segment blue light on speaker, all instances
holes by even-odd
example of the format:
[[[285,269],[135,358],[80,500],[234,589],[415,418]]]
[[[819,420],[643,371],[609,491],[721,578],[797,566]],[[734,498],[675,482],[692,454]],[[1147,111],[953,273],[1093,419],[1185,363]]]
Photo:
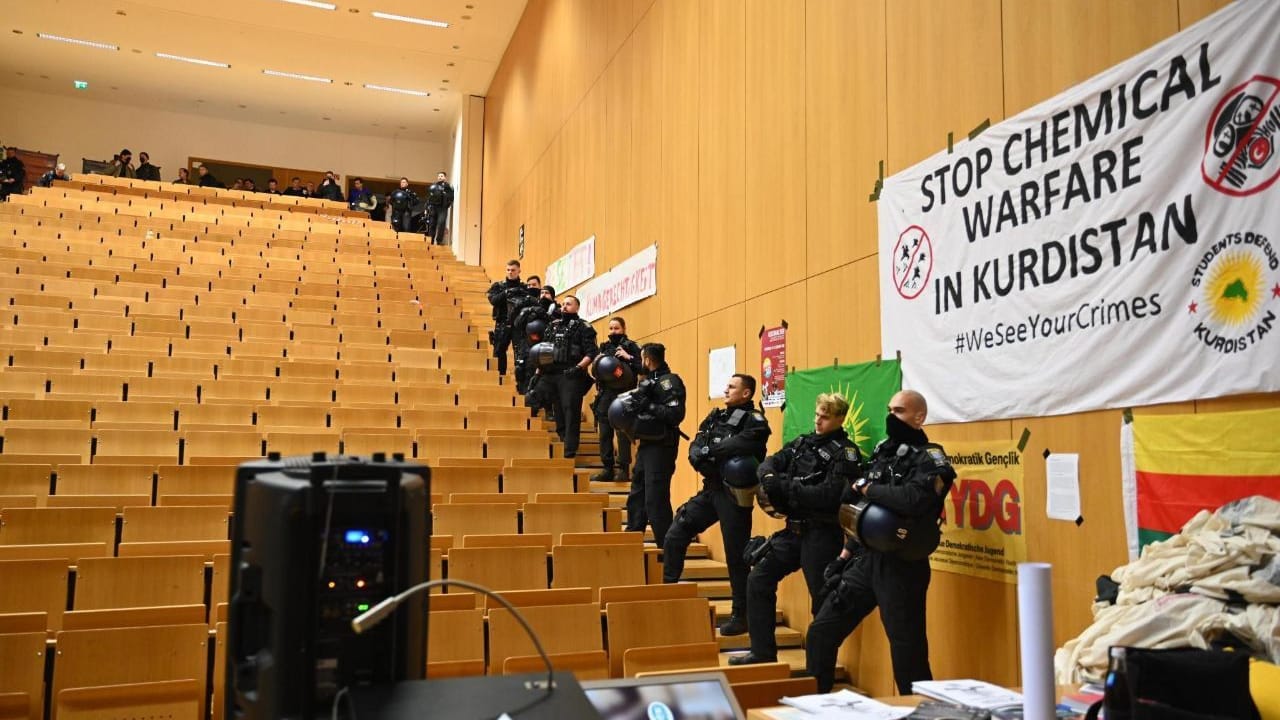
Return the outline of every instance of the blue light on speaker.
[[[345,531],[344,536],[344,541],[349,544],[368,544],[370,541],[370,537],[367,531],[355,529]]]

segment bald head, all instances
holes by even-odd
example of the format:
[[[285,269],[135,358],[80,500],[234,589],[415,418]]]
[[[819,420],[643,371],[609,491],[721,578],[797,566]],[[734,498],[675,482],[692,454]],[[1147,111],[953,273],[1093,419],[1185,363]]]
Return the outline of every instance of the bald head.
[[[916,429],[920,429],[924,425],[927,415],[927,402],[923,395],[913,390],[901,390],[891,398],[888,408],[889,412],[897,417],[905,423]]]

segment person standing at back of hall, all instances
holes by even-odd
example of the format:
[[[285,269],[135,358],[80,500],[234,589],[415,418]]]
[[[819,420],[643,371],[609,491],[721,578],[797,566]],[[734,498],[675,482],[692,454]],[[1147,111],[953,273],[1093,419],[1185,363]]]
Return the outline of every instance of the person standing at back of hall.
[[[160,181],[161,177],[160,168],[150,163],[150,158],[148,153],[144,151],[139,154],[140,163],[136,171],[136,177],[141,180]]]
[[[312,195],[323,199],[338,202],[344,202],[344,195],[333,171],[329,170],[325,174],[324,178],[316,189]]]
[[[608,418],[609,407],[621,392],[609,388],[597,378],[596,385],[597,395],[592,407],[598,427],[601,459],[604,469],[590,478],[594,481],[629,481],[632,455],[631,440],[623,433],[615,431]],[[599,354],[612,356],[629,366],[637,379],[644,372],[639,345],[628,338],[625,320],[620,315],[609,319],[607,339],[599,345]],[[617,448],[615,453],[615,438]]]
[[[651,526],[657,546],[662,548],[673,517],[670,496],[670,483],[674,472],[681,432],[679,427],[686,414],[686,389],[681,377],[670,370],[665,358],[666,347],[658,343],[648,343],[641,347],[641,357],[648,376],[638,384],[632,395],[644,404],[636,430],[638,442],[635,467],[627,500],[627,530],[643,532],[646,525]],[[641,424],[653,427],[641,429]]]
[[[17,150],[13,147],[6,147],[5,152],[5,157],[0,163],[0,200],[7,199],[9,195],[21,193],[25,182],[25,165],[17,156]]]
[[[448,222],[449,212],[454,200],[454,189],[447,181],[447,175],[442,170],[437,177],[437,181],[428,188],[427,195],[428,212],[431,218],[431,223],[433,244],[440,245],[449,244],[445,234]]]

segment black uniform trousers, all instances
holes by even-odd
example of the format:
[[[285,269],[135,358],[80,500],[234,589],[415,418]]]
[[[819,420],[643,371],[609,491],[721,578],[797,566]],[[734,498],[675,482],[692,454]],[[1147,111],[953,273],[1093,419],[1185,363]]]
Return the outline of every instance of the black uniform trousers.
[[[507,374],[508,362],[507,352],[512,345],[512,330],[506,324],[506,320],[497,320],[498,326],[494,331],[493,337],[491,342],[493,349],[493,354],[497,361],[497,365],[498,373],[505,376]]]
[[[531,346],[527,339],[512,339],[512,345],[514,360],[514,374],[517,393],[523,395],[527,393],[529,380],[533,373],[531,367],[527,361],[527,354]]]
[[[441,205],[428,207],[428,212],[431,216],[433,221],[432,232],[433,244],[440,245],[448,244],[448,240],[445,232],[450,207]]]
[[[597,424],[602,464],[605,470],[610,470],[618,466],[625,474],[631,466],[632,454],[631,441],[625,434],[615,431],[608,418],[608,408],[615,396],[605,396],[606,402],[601,402],[598,406],[603,412],[597,415]],[[615,438],[617,444],[615,453]]]
[[[729,574],[732,594],[732,615],[745,618],[747,578],[749,571],[743,556],[745,546],[751,534],[752,508],[739,506],[720,480],[704,480],[702,489],[677,510],[672,524],[666,535],[663,550],[664,563],[663,578],[667,584],[679,581],[683,572],[687,549],[695,536],[719,522]]]
[[[398,232],[410,232],[412,228],[412,211],[408,208],[403,209],[393,209],[391,215],[391,224],[394,230]]]
[[[636,452],[636,461],[632,476],[631,485],[626,504],[628,531],[643,531],[646,525],[651,525],[658,548],[662,548],[673,519],[670,497],[671,479],[674,474],[679,442],[640,442]]]
[[[559,437],[563,440],[565,457],[574,457],[579,447],[582,419],[582,402],[591,381],[583,371],[568,371],[547,373],[541,382],[547,382],[556,401],[556,430]]]
[[[783,578],[798,570],[802,570],[811,598],[811,611],[817,613],[817,599],[824,584],[823,574],[827,565],[839,555],[845,538],[836,522],[804,522],[788,521],[788,528],[777,532],[770,539],[771,551],[750,570],[747,588],[747,613],[752,655],[762,660],[775,661],[777,657],[775,630],[778,585]]]
[[[849,562],[842,575],[840,586],[827,597],[809,627],[806,642],[807,671],[817,679],[819,693],[831,691],[838,650],[844,640],[868,614],[878,607],[889,642],[894,677],[900,693],[910,694],[913,681],[932,680],[926,632],[926,598],[931,572],[928,560],[903,560],[889,554],[867,550]]]

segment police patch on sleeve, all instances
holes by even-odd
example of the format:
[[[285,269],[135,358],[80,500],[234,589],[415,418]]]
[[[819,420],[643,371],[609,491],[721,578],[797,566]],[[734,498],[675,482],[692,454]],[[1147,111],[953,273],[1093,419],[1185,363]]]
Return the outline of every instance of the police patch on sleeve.
[[[665,390],[670,390],[672,385],[672,381],[668,378],[664,378],[659,382],[660,386]]]
[[[859,461],[860,457],[858,450],[855,448],[851,447],[845,449],[845,459],[850,462],[854,462],[855,463]]]
[[[759,412],[755,412],[751,415],[756,421],[761,422],[765,422],[766,420],[765,416]]]

